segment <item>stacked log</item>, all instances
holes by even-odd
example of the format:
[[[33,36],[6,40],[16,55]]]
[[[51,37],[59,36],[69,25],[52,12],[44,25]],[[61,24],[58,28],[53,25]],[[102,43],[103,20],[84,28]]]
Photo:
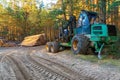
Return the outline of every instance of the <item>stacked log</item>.
[[[25,37],[21,44],[19,45],[24,46],[35,46],[42,45],[46,44],[46,41],[45,34],[37,34],[39,35],[34,35]]]
[[[5,39],[0,37],[0,47],[2,47],[6,42],[6,40]]]
[[[0,38],[0,47],[14,47],[18,45],[14,42],[11,42],[4,39],[5,38]]]
[[[0,39],[0,46],[1,48],[4,43],[2,42],[4,41]]]
[[[6,43],[1,46],[3,47],[14,47],[19,46],[14,42],[9,42],[11,41],[7,42]]]

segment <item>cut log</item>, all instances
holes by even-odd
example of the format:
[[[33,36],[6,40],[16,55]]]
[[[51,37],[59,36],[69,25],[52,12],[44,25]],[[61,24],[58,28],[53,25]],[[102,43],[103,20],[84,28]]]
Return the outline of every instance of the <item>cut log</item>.
[[[0,39],[0,46],[1,48],[4,43],[2,42],[4,41]]]
[[[6,40],[2,38],[0,38],[0,47],[2,47],[6,42]]]
[[[45,45],[46,43],[46,41],[45,34],[37,34],[39,35],[34,35],[25,37],[21,44],[19,45],[24,46],[32,46]]]
[[[8,41],[3,38],[0,37],[0,47],[14,47],[18,45],[14,42]]]
[[[11,41],[8,42],[3,44],[2,46],[5,47],[14,47],[19,46],[14,42],[9,42]]]

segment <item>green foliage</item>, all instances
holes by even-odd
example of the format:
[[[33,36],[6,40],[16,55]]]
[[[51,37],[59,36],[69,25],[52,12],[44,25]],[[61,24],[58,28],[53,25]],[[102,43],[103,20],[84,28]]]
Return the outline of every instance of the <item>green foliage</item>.
[[[7,7],[6,9],[10,15],[13,15],[14,14],[14,10],[10,7]]]
[[[14,36],[15,38],[17,37],[18,39],[16,40],[22,39],[26,36],[34,34],[37,34],[41,32],[41,30],[42,32],[44,27],[42,26],[46,26],[49,24],[44,23],[48,21],[46,19],[48,18],[47,15],[48,14],[47,11],[44,10],[43,6],[39,6],[39,9],[37,6],[35,2],[35,0],[34,1],[32,0],[26,0],[28,1],[22,0],[23,1],[14,0],[13,2],[9,1],[11,2],[3,2],[3,0],[1,4],[0,2],[0,11],[3,13],[0,13],[0,36],[4,36],[7,38],[8,37],[9,37],[9,39],[13,40]],[[4,26],[8,26],[7,29],[8,29],[7,33],[4,29]],[[21,2],[21,6],[18,5],[18,2]],[[41,5],[41,1],[37,2]],[[6,5],[6,6],[3,5],[7,4]],[[13,4],[14,2],[14,6]],[[12,37],[11,35],[12,33]],[[6,34],[7,36],[5,36]]]
[[[108,11],[112,10],[116,7],[120,6],[120,1],[113,1],[110,5],[109,3],[108,10]]]
[[[51,11],[50,12],[49,14],[52,19],[57,18],[58,15],[62,15],[63,14],[63,10],[59,9],[55,9]]]
[[[8,31],[3,31],[2,33],[3,35],[7,35],[8,33]]]
[[[18,20],[23,21],[24,19],[25,13],[22,9],[18,10],[17,11],[12,9],[11,7],[7,7],[6,9],[9,15],[10,15],[14,18]]]
[[[114,6],[120,6],[120,0],[117,0],[112,3],[116,5]]]
[[[120,44],[119,46],[120,42],[120,37],[118,37],[118,41],[112,45],[110,49],[109,48],[110,52],[109,50],[110,54],[111,55],[113,56],[113,58],[120,59]]]

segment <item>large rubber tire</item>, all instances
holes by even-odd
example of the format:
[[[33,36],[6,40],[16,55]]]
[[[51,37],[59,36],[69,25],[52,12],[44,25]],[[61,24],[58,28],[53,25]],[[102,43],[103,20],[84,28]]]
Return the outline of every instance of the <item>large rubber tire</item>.
[[[74,54],[83,53],[81,54],[86,54],[87,51],[89,46],[89,38],[83,35],[75,35],[72,39],[72,47],[71,48]]]
[[[45,47],[47,52],[51,52],[51,49],[50,49],[52,42],[48,42],[46,43],[46,47]]]
[[[50,49],[52,53],[57,53],[59,50],[60,46],[59,42],[52,42],[51,45]]]

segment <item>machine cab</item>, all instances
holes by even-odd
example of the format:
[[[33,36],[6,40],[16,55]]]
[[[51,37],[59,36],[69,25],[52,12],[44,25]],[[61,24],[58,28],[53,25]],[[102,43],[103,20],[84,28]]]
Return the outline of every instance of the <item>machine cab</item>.
[[[91,25],[94,24],[94,20],[95,21],[97,17],[97,13],[88,11],[82,10],[79,16],[78,21],[77,28],[76,29],[76,33],[74,34],[90,34],[91,32]]]

